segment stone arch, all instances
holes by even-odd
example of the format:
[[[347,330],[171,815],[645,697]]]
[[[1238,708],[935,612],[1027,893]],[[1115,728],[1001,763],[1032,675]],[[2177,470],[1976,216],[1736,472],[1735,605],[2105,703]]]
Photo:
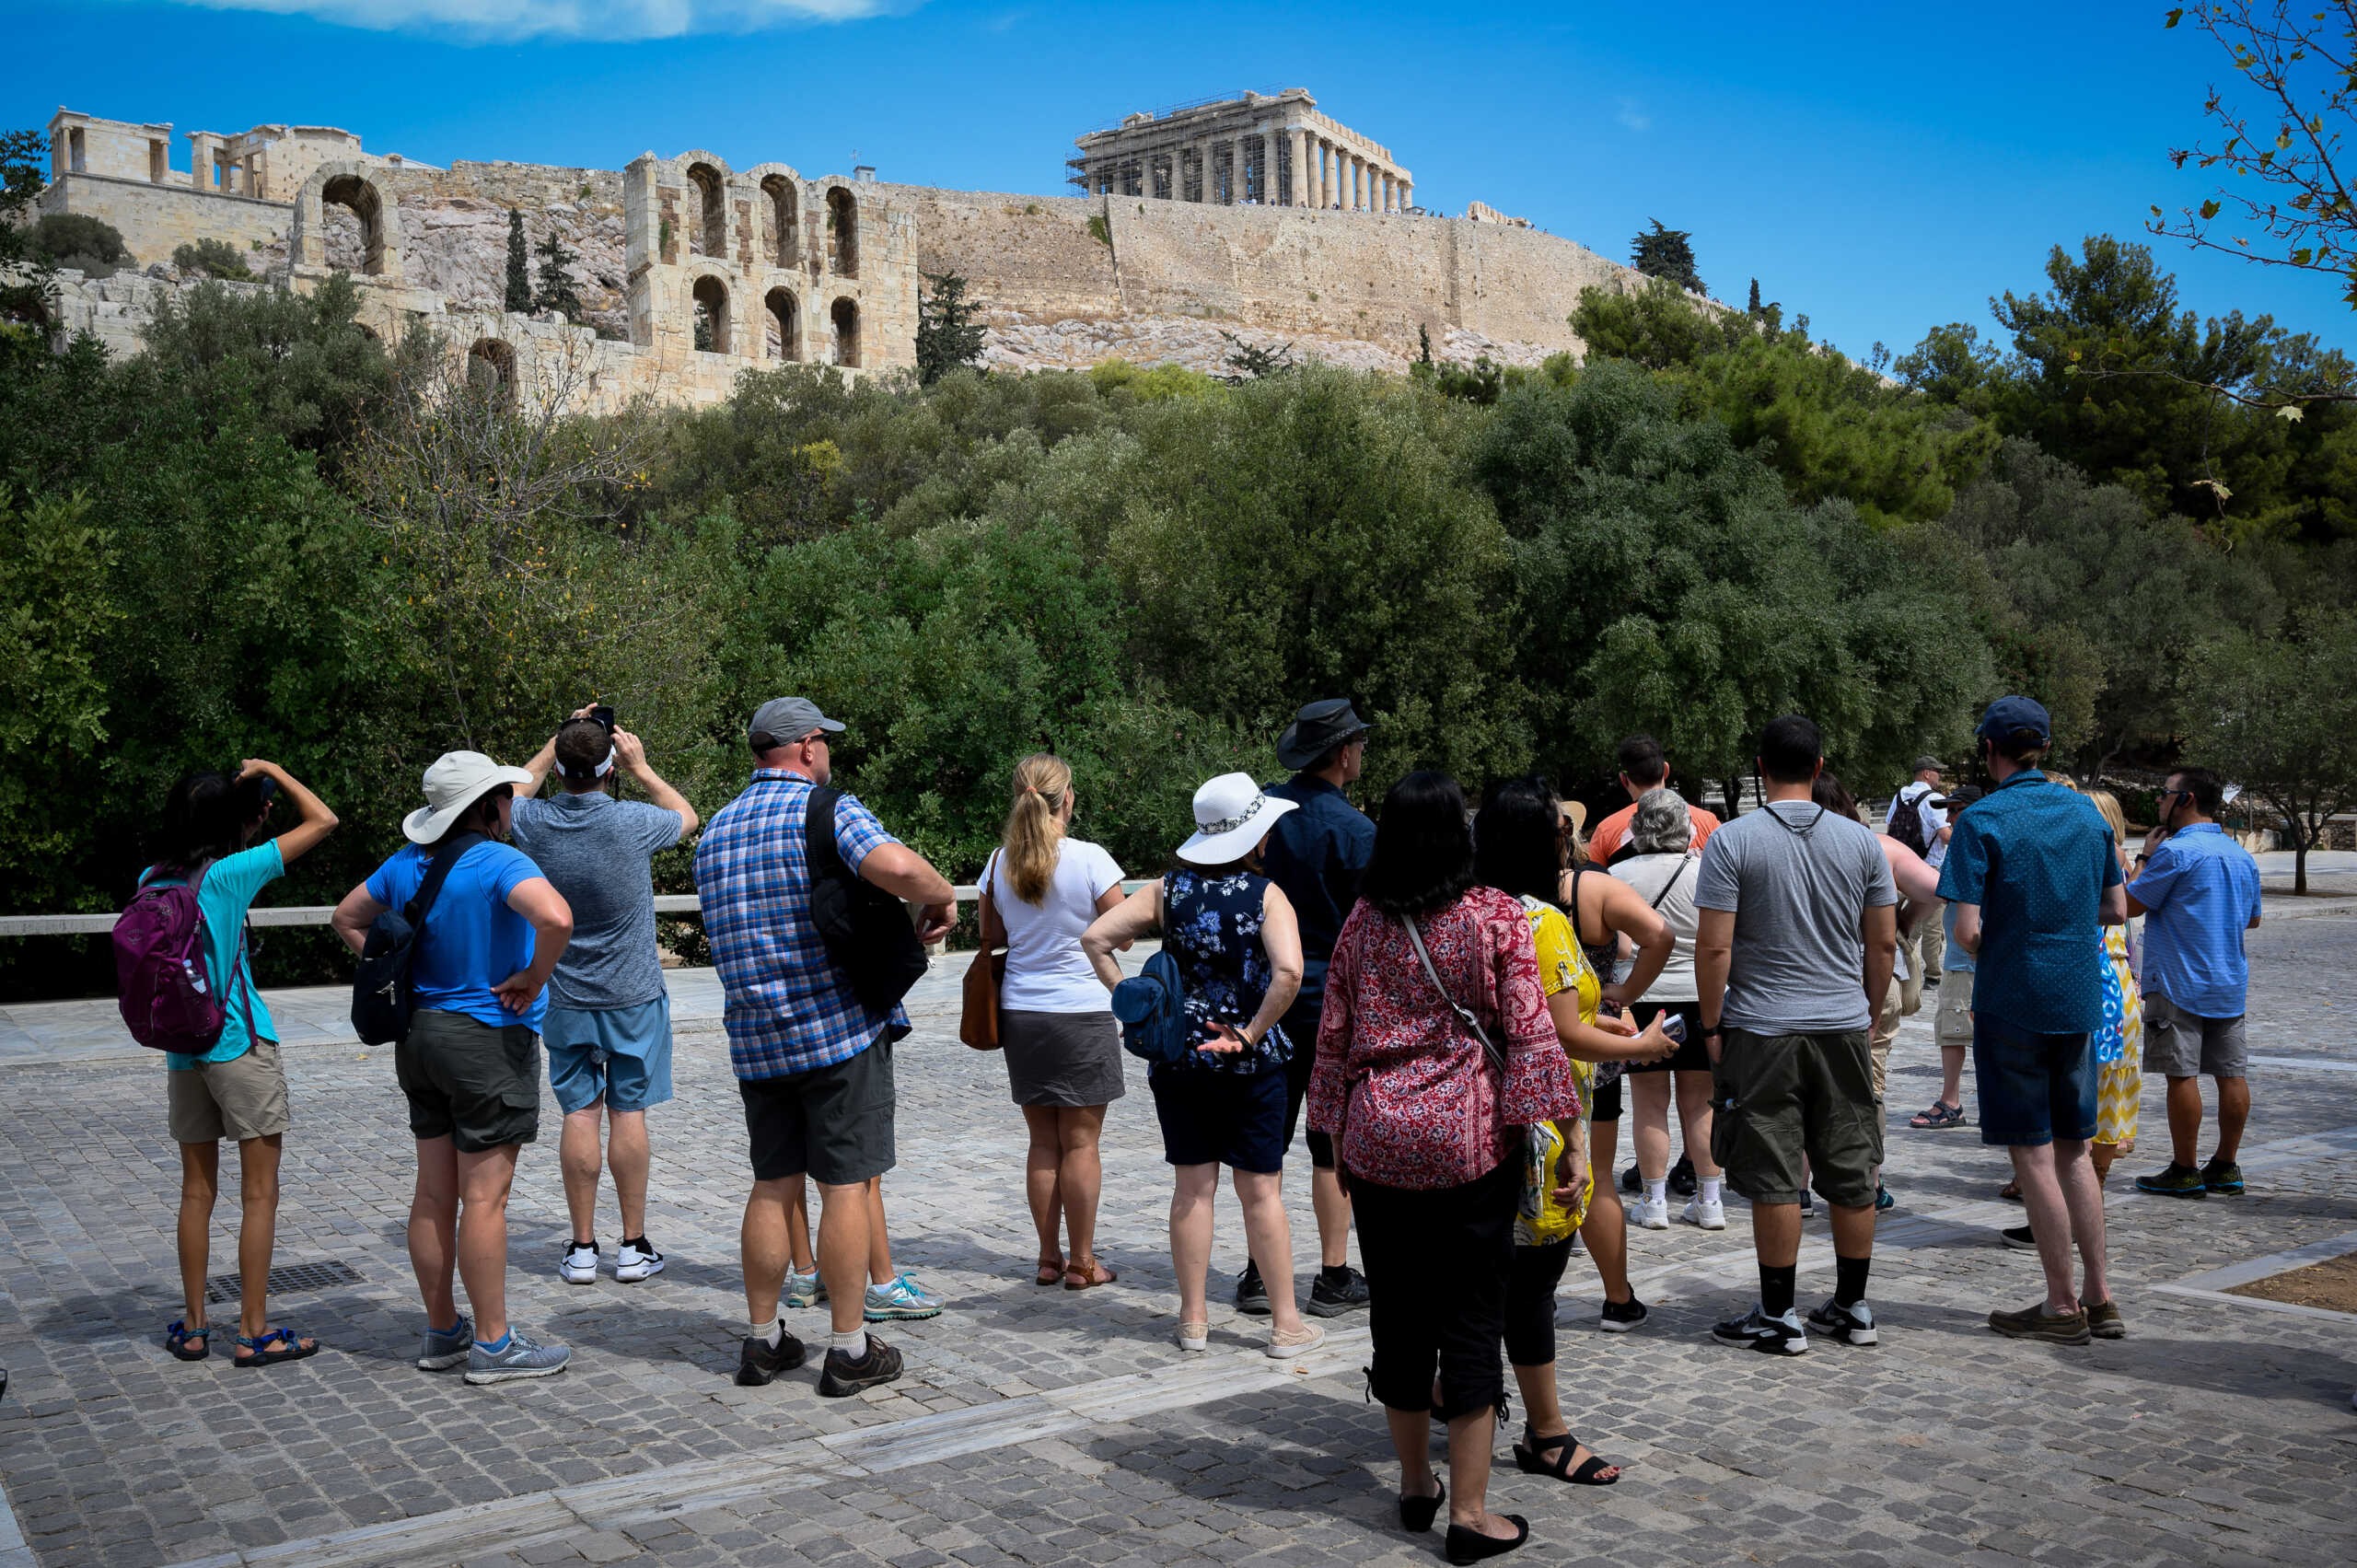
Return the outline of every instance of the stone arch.
[[[850,189],[841,184],[830,188],[827,194],[827,252],[830,271],[841,277],[858,277],[858,226],[857,199]]]
[[[707,272],[695,277],[690,297],[691,332],[702,341],[695,344],[702,351],[726,354],[731,353],[731,303],[727,284],[717,275]]]
[[[467,380],[470,387],[486,390],[509,406],[515,404],[517,390],[517,369],[515,351],[510,343],[495,338],[483,338],[476,341],[469,349],[467,359]]]
[[[402,277],[402,247],[398,202],[373,167],[350,161],[324,163],[307,179],[296,196],[288,251],[294,267],[324,270],[328,265],[325,208],[330,204],[346,207],[356,216],[363,233],[363,274],[394,282]]]
[[[719,259],[726,258],[726,178],[712,162],[700,160],[690,163],[684,171],[691,197],[688,225],[689,252]]]
[[[850,296],[838,297],[830,308],[830,318],[834,338],[834,364],[847,367],[857,367],[860,364],[860,323],[858,303]]]
[[[782,285],[768,290],[763,301],[765,314],[764,333],[768,359],[793,362],[803,357],[801,309],[792,291]]]
[[[781,267],[794,267],[797,261],[799,193],[794,181],[784,175],[772,173],[761,179],[761,188],[767,203],[771,245],[770,264]]]

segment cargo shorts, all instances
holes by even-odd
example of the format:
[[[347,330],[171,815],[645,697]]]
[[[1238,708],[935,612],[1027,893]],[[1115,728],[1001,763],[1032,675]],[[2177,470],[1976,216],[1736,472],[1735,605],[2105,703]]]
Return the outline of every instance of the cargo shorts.
[[[1875,1170],[1883,1158],[1883,1128],[1874,1087],[1868,1030],[1762,1036],[1729,1028],[1713,1077],[1713,1156],[1724,1167],[1729,1187],[1755,1203],[1797,1203],[1804,1187],[1804,1156],[1814,1190],[1832,1205],[1869,1207],[1875,1200]]]

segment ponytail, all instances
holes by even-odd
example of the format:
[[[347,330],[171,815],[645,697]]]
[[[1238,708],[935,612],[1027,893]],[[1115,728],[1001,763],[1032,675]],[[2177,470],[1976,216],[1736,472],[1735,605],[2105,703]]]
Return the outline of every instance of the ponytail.
[[[1013,804],[1004,829],[1001,865],[1016,895],[1028,904],[1040,905],[1052,881],[1060,858],[1064,829],[1061,815],[1071,784],[1071,767],[1050,753],[1038,753],[1025,759],[1015,770]]]

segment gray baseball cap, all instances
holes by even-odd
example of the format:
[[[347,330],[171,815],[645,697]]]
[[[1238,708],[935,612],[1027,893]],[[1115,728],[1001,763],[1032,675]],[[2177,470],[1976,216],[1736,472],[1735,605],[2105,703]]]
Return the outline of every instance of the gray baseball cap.
[[[768,700],[756,710],[749,727],[749,740],[756,750],[767,749],[759,738],[768,736],[771,747],[790,744],[818,730],[842,732],[844,725],[824,715],[816,704],[801,697],[785,697]]]

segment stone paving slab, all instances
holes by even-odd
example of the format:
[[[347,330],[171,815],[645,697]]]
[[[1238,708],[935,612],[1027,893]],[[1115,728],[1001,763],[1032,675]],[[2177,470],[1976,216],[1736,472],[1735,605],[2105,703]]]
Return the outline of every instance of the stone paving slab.
[[[1141,1074],[1108,1119],[1103,1249],[1124,1272],[1120,1286],[1075,1295],[1029,1285],[1020,1131],[997,1060],[955,1042],[956,960],[926,979],[902,1056],[901,1165],[887,1184],[898,1259],[953,1299],[948,1316],[886,1332],[909,1352],[910,1376],[854,1400],[820,1401],[807,1370],[760,1390],[730,1384],[742,1309],[734,1245],[744,1185],[742,1128],[716,1024],[682,1019],[676,1100],[649,1118],[657,1150],[651,1232],[675,1261],[656,1282],[567,1288],[553,1277],[565,1224],[552,1141],[527,1151],[512,1206],[515,1315],[576,1348],[563,1378],[480,1390],[411,1367],[418,1315],[402,1246],[410,1149],[388,1053],[322,1039],[290,1055],[297,1124],[288,1142],[279,1260],[344,1260],[360,1282],[282,1306],[330,1347],[311,1362],[261,1373],[170,1361],[155,1334],[178,1311],[170,1244],[178,1159],[162,1128],[160,1063],[144,1052],[0,1064],[0,1358],[14,1378],[0,1411],[0,1480],[33,1563],[596,1562],[933,1563],[1424,1562],[1439,1543],[1398,1533],[1381,1415],[1360,1400],[1363,1330],[1348,1325],[1297,1374],[1254,1354],[1264,1328],[1218,1307],[1209,1361],[1178,1353],[1164,1229],[1168,1183]],[[2357,953],[2357,917],[2314,899],[2273,901],[2254,940],[2254,1049],[2291,1063],[2258,1079],[2247,1199],[2181,1202],[2113,1191],[2114,1260],[2132,1337],[2080,1350],[2012,1344],[1986,1333],[1982,1315],[2036,1294],[2035,1260],[1995,1245],[2002,1160],[1968,1132],[1915,1134],[1898,1124],[1936,1088],[1936,1058],[1921,1020],[1906,1030],[1893,1073],[1890,1179],[1903,1204],[1883,1225],[1874,1290],[1886,1343],[1772,1362],[1711,1344],[1706,1327],[1750,1295],[1747,1221],[1735,1203],[1726,1233],[1633,1233],[1631,1261],[1655,1318],[1636,1335],[1597,1335],[1595,1275],[1579,1264],[1564,1293],[1562,1383],[1576,1426],[1631,1474],[1600,1493],[1504,1472],[1500,1505],[1528,1514],[1547,1549],[1533,1561],[2003,1561],[2347,1562],[2356,1553],[2357,1325],[2154,1289],[2357,1230],[2357,1016],[2345,978]],[[1804,1291],[1830,1284],[1823,1222],[1804,1249]],[[1241,1266],[1240,1225],[1224,1202],[1214,1270]],[[2144,1098],[2146,1149],[2125,1173],[2159,1163],[2159,1084]],[[1304,1191],[1294,1191],[1297,1256],[1312,1233]],[[216,1230],[215,1272],[233,1266],[228,1232]],[[817,1312],[789,1322],[808,1339],[824,1332]]]

